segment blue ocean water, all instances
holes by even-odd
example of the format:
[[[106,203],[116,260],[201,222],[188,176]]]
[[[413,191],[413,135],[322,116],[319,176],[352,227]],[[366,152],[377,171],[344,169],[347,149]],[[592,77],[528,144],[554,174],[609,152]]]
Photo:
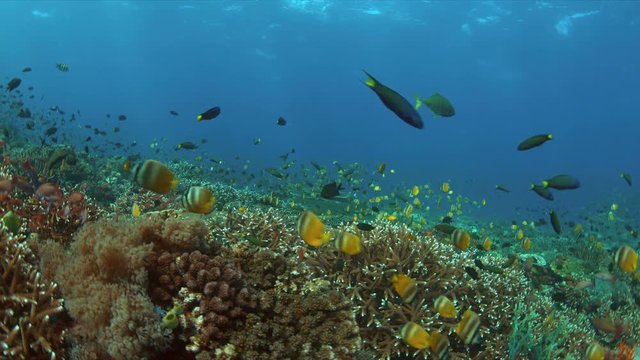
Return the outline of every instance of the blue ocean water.
[[[109,136],[111,141],[137,142],[144,155],[155,156],[148,145],[158,140],[169,158],[192,158],[200,154],[250,166],[255,172],[282,163],[278,156],[294,148],[298,163],[359,162],[372,170],[382,161],[397,173],[386,177],[383,184],[439,184],[448,180],[457,194],[488,201],[478,216],[512,216],[524,207],[544,209],[551,205],[530,192],[529,184],[560,173],[574,174],[583,184],[579,191],[557,193],[554,208],[578,209],[637,196],[618,176],[622,170],[640,178],[638,133],[639,129],[640,4],[629,2],[512,2],[346,1],[273,1],[203,2],[73,2],[0,2],[0,65],[3,81],[19,75],[26,86],[33,85],[38,96],[26,102],[32,110],[45,110],[55,105],[70,111],[80,109],[82,122],[106,129],[119,125],[121,132]],[[415,93],[425,97],[437,91],[451,100],[458,114],[445,120],[421,109],[426,128],[414,129],[395,117],[364,84],[363,69],[411,100]],[[516,145],[529,135],[552,132],[555,140],[529,152],[517,152]],[[216,104],[222,108],[222,115],[213,121],[197,123],[194,116]],[[178,142],[196,141],[207,139],[197,152],[172,151]],[[500,182],[512,189],[510,194],[497,193],[493,187]],[[68,74],[55,70],[56,62],[70,65]],[[274,124],[280,115],[288,119],[285,128]],[[25,65],[33,68],[32,73],[19,73]],[[127,121],[119,122],[113,118],[126,113]],[[78,142],[86,135],[78,128]]]

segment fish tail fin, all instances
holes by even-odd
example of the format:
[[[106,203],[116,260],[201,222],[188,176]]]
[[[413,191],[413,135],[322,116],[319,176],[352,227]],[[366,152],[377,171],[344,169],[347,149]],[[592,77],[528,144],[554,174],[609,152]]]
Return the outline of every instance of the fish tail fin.
[[[420,99],[419,95],[416,94],[415,97],[415,110],[417,110],[423,105],[423,101],[424,100]]]
[[[375,78],[366,71],[365,70],[361,70],[367,75],[368,79],[364,82],[368,87],[375,88],[378,82]]]

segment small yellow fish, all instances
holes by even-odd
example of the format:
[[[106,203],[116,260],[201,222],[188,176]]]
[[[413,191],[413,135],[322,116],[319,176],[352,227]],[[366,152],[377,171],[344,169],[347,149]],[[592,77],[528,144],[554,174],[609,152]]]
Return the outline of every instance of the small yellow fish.
[[[375,185],[377,186],[374,186],[374,191],[378,192],[381,191],[381,187],[379,185]]]
[[[434,306],[437,312],[444,318],[450,319],[457,317],[457,311],[453,303],[444,295],[441,295],[436,298],[434,302]]]
[[[636,251],[629,246],[625,245],[619,248],[616,252],[614,257],[614,261],[623,272],[627,272],[631,273],[636,271],[638,267],[638,255]]]
[[[416,208],[420,208],[421,207],[421,203],[420,199],[416,197],[417,198],[414,198],[413,204]]]
[[[445,193],[449,193],[450,189],[450,184],[448,182],[444,182],[441,186],[441,191]]]
[[[335,244],[336,248],[348,255],[353,256],[359,254],[362,250],[361,238],[354,234],[348,232],[344,232],[336,239]]]
[[[420,188],[416,185],[414,185],[411,192],[411,195],[414,197],[418,195],[419,195],[420,191]]]
[[[132,216],[135,218],[139,217],[141,214],[141,210],[138,204],[136,203],[134,203],[132,207]]]
[[[519,229],[516,235],[516,239],[518,240],[522,240],[524,236],[524,233],[522,229]]]
[[[608,214],[608,220],[613,222],[614,220],[615,222],[615,217],[612,211],[611,210]]]
[[[396,274],[391,277],[391,282],[395,291],[402,299],[404,303],[410,303],[414,298],[417,292],[417,285],[416,281],[407,275],[403,274]]]
[[[407,219],[411,220],[411,216],[413,212],[413,206],[410,204],[405,208],[404,213]]]
[[[318,247],[325,243],[325,238],[324,225],[320,219],[313,212],[309,211],[305,211],[299,218],[297,224],[297,229],[300,237],[309,245],[314,247]]]
[[[613,203],[611,206],[611,211],[617,211],[619,207],[617,203]]]
[[[432,330],[430,336],[430,348],[431,352],[435,355],[435,358],[439,360],[443,360],[448,358],[449,346],[449,341],[447,335],[440,333],[436,330]]]
[[[455,229],[451,234],[451,240],[454,246],[455,246],[459,249],[464,251],[465,250],[469,247],[471,239],[470,234],[460,229]]]
[[[480,324],[480,320],[477,314],[469,309],[465,311],[461,320],[456,327],[455,331],[462,341],[467,345],[473,342],[478,337],[479,333]]]
[[[242,214],[245,213],[247,210],[247,208],[245,207],[241,207],[237,210]]]
[[[489,251],[491,250],[492,241],[488,236],[484,238],[483,245],[482,245],[484,250]]]
[[[397,216],[393,215],[389,215],[385,218],[389,221],[393,221],[397,220]]]
[[[530,250],[531,246],[531,240],[527,237],[528,238],[524,238],[521,243],[523,249],[528,252]]]
[[[430,336],[425,329],[416,323],[412,322],[407,322],[400,330],[400,334],[404,342],[408,345],[416,349],[424,349],[430,346]]]

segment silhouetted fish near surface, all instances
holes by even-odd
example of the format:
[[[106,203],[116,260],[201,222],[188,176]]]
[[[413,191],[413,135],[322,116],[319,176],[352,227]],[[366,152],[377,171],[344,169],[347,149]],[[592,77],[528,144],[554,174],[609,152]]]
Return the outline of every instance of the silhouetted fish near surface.
[[[123,121],[127,120],[127,116],[125,115],[119,115],[117,119],[120,121]]]
[[[211,108],[204,112],[198,115],[197,116],[196,118],[198,122],[200,121],[207,120],[211,120],[215,118],[221,113],[221,109],[217,106],[212,108]]]
[[[630,187],[632,184],[632,178],[630,174],[628,173],[622,172],[620,175],[620,176]]]
[[[29,67],[24,67],[26,68],[23,68],[22,72],[30,72],[33,70]]]
[[[175,111],[172,110],[168,112],[170,113],[170,114],[174,116],[178,116],[179,114]]]
[[[277,125],[281,126],[285,126],[287,123],[287,122],[283,117],[279,117],[277,120]]]
[[[333,182],[328,184],[327,184],[322,187],[320,195],[322,198],[329,199],[333,198],[340,195],[340,190],[342,190],[341,184],[335,183],[337,182]]]
[[[500,191],[509,193],[511,191],[505,186],[501,184],[497,184],[495,188]]]
[[[425,126],[418,112],[404,97],[395,91],[379,82],[375,78],[365,71],[364,71],[368,78],[365,82],[366,85],[373,90],[387,108],[390,110],[406,123],[416,128],[421,129]]]
[[[576,189],[580,187],[580,183],[579,180],[569,175],[558,175],[549,179],[542,181],[542,186],[547,189],[548,187],[553,188],[559,190]]]
[[[198,148],[198,145],[191,142],[183,142],[177,145],[177,149],[180,149],[193,150]]]
[[[58,63],[57,65],[56,63],[56,68],[61,71],[64,72],[68,72],[69,70],[69,66],[66,64],[62,63]]]

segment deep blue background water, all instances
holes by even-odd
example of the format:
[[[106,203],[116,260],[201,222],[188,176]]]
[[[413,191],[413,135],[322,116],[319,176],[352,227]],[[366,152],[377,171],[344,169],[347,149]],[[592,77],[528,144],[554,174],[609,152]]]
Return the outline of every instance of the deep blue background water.
[[[630,172],[640,182],[639,152],[640,118],[640,4],[629,2],[549,2],[293,1],[254,2],[0,2],[0,75],[4,81],[18,75],[40,95],[27,104],[34,110],[57,105],[69,111],[81,109],[83,122],[107,129],[117,125],[122,129],[117,138],[126,143],[136,139],[144,150],[154,139],[167,138],[166,149],[181,141],[209,140],[201,149],[210,155],[231,161],[237,154],[255,170],[281,164],[277,156],[295,147],[298,163],[314,159],[327,165],[334,160],[363,163],[372,169],[383,160],[398,173],[385,179],[391,183],[438,185],[449,179],[455,192],[489,201],[488,214],[511,213],[516,206],[574,208],[598,201],[620,200],[638,192],[619,179],[620,170]],[[456,106],[457,115],[450,119],[435,118],[424,109],[425,130],[414,129],[395,117],[363,83],[363,68],[412,101],[413,93],[427,96],[438,90]],[[529,183],[560,173],[572,173],[584,183],[580,191],[557,193],[555,204],[547,203],[529,191]],[[550,131],[555,140],[527,153],[515,151],[517,144],[527,136]],[[211,122],[195,123],[195,115],[215,105],[221,106],[223,115]],[[504,183],[514,191],[510,194],[495,193],[495,183]],[[55,70],[54,63],[69,63],[68,74]],[[274,125],[279,115],[290,122],[284,128]],[[113,117],[122,113],[128,116],[127,122],[116,122]],[[34,68],[30,74],[19,73],[25,65]],[[639,214],[637,202],[630,204],[633,214]],[[172,156],[194,156],[185,152],[171,152]],[[252,145],[256,136],[262,137],[261,145]],[[169,109],[180,113],[179,118],[168,115]]]

